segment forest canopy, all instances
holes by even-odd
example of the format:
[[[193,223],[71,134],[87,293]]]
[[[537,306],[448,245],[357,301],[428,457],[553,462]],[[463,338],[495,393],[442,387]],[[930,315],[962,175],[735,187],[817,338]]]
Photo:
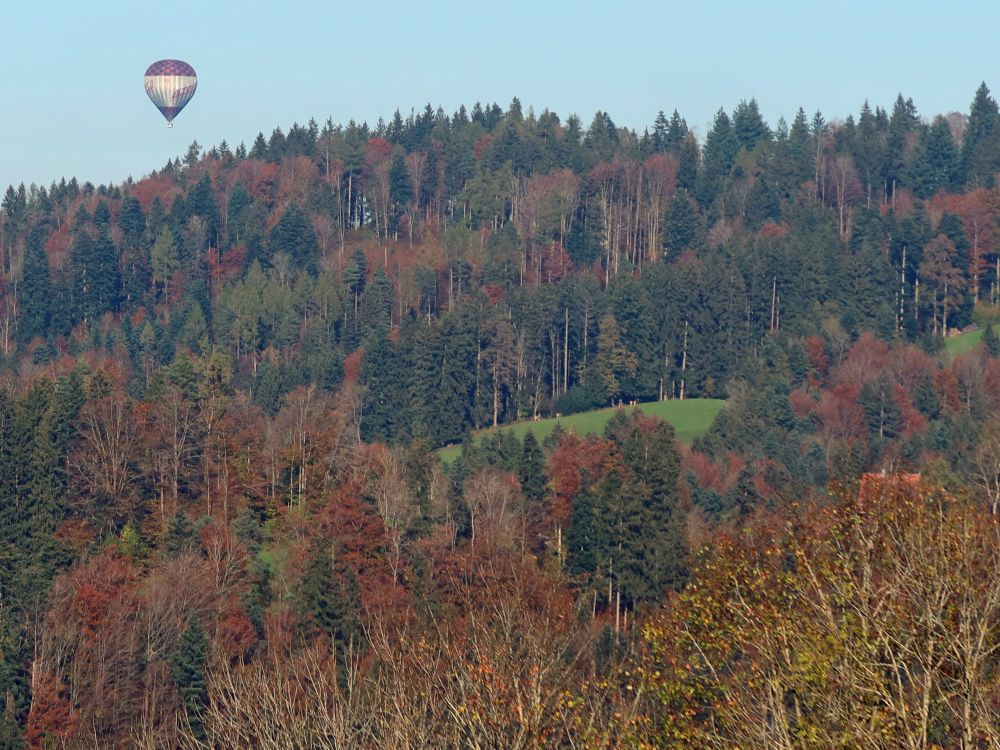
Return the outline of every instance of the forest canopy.
[[[237,146],[197,144],[142,180],[100,186],[75,178],[44,186],[9,186],[0,205],[0,747],[108,746],[595,747],[981,747],[996,743],[996,516],[1000,499],[1000,203],[1000,109],[984,83],[967,112],[923,116],[905,96],[833,122],[816,111],[768,124],[753,98],[719,111],[701,140],[675,110],[636,133],[599,111],[591,120],[494,104],[396,114],[373,125],[308,121]],[[687,446],[666,422],[623,408],[632,402],[724,398],[711,428]],[[473,431],[618,406],[600,434]],[[445,466],[434,450],[460,443],[460,456]]]

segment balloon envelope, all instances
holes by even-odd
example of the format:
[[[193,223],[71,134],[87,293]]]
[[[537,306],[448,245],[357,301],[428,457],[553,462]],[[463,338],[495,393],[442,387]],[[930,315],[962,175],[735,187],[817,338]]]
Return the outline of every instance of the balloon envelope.
[[[149,97],[167,120],[168,126],[172,126],[172,121],[194,95],[197,87],[197,76],[192,66],[180,60],[166,59],[152,63],[146,71],[144,79],[145,89]]]

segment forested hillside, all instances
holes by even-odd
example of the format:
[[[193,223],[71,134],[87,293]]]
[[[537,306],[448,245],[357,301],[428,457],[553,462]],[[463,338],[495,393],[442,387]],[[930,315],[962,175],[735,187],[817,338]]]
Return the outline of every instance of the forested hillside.
[[[0,220],[0,747],[312,747],[842,747],[878,734],[874,747],[991,746],[1000,740],[995,718],[997,513],[1000,491],[1000,288],[1000,110],[984,83],[965,114],[926,115],[904,96],[838,121],[802,111],[769,125],[752,98],[720,111],[701,139],[677,111],[634,133],[601,111],[590,120],[481,104],[449,114],[431,107],[375,125],[310,121],[240,145],[199,146],[138,181],[98,186],[76,179],[5,190]],[[468,438],[477,429],[626,403],[698,397],[728,400],[709,431],[685,447],[665,421],[621,411],[601,434]],[[944,341],[969,327],[986,328],[976,345],[952,356]],[[462,441],[462,455],[445,467],[433,451]],[[903,471],[922,474],[918,484],[894,481]]]

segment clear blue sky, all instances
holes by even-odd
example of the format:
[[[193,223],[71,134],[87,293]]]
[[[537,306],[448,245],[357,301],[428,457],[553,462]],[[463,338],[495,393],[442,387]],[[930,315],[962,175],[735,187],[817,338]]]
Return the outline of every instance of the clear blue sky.
[[[864,100],[889,108],[898,92],[913,98],[922,116],[967,109],[981,80],[1000,95],[1000,5],[989,2],[896,2],[761,0],[552,2],[548,0],[383,2],[331,0],[268,2],[216,0],[97,0],[87,3],[35,0],[7,4],[2,14],[4,75],[0,88],[0,188],[23,181],[47,185],[62,176],[102,183],[138,178],[184,152],[193,139],[203,145],[251,143],[257,132],[315,119],[374,121],[430,103],[451,113],[462,103],[498,101],[505,109],[513,96],[539,111],[547,107],[564,117],[577,112],[587,125],[596,109],[607,110],[616,123],[641,130],[651,124],[658,110],[678,109],[701,138],[719,106],[731,111],[740,99],[756,97],[768,122],[792,118],[799,105],[835,121],[857,111]],[[144,93],[141,76],[149,63],[167,56],[188,60],[199,73],[198,93],[170,131]]]

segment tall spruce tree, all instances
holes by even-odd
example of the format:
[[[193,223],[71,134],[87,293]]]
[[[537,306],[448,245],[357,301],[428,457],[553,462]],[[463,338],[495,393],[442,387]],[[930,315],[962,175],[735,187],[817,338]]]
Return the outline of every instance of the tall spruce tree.
[[[678,484],[680,461],[673,427],[663,420],[648,421],[634,413],[616,415],[607,425],[605,433],[618,447],[626,470],[621,490],[619,527],[613,531],[616,558],[615,577],[625,599],[630,605],[639,600],[656,600],[667,589],[680,587],[687,578],[688,556],[684,516],[680,503]]]
[[[402,438],[407,432],[409,420],[409,401],[404,397],[408,374],[402,345],[391,342],[386,331],[375,332],[367,341],[361,364],[360,374],[367,387],[365,406],[361,423],[362,438],[367,442],[396,440]]]
[[[533,431],[529,430],[525,435],[522,444],[522,450],[518,466],[518,475],[522,491],[530,506],[541,501],[545,493],[545,470],[544,457]]]
[[[356,573],[351,569],[337,563],[334,542],[319,541],[313,545],[306,570],[299,588],[299,609],[305,629],[324,634],[334,651],[339,670],[338,678],[342,684],[346,684],[346,668],[351,654],[357,654],[361,646],[360,633],[360,614],[361,610],[360,589]]]
[[[732,121],[733,131],[740,146],[748,151],[752,151],[758,145],[769,141],[772,133],[762,118],[756,99],[752,98],[748,101],[744,100],[739,103],[734,112]]]
[[[709,206],[723,189],[725,185],[725,181],[732,169],[736,155],[740,147],[740,141],[733,129],[731,120],[725,111],[721,109],[716,114],[713,125],[706,138],[703,154],[702,168],[698,188],[698,198],[703,206]]]
[[[51,310],[52,294],[49,273],[49,263],[44,247],[44,230],[40,227],[36,227],[30,232],[25,253],[22,281],[20,286],[21,308],[18,331],[18,338],[23,342],[28,342],[37,337],[44,337],[48,334]]]
[[[315,233],[306,215],[295,203],[291,203],[282,214],[280,219],[271,232],[268,242],[270,257],[280,251],[288,254],[296,268],[305,270],[309,273],[315,275],[317,267],[318,244]]]
[[[407,211],[414,195],[414,188],[412,179],[404,157],[403,150],[397,147],[391,160],[389,175],[389,186],[390,198],[393,208],[390,218],[390,225],[389,230],[394,233],[397,229],[400,217]]]
[[[204,723],[204,713],[208,700],[208,663],[209,647],[208,640],[200,623],[196,617],[191,617],[181,635],[171,661],[171,673],[180,695],[181,703],[184,708],[190,728],[197,739],[203,741],[207,738]]]
[[[85,231],[79,232],[72,248],[70,257],[74,283],[73,293],[77,320],[92,326],[103,313],[115,310],[117,306],[119,283],[119,269],[117,251],[108,229],[104,227],[94,238]]]
[[[957,187],[960,170],[959,154],[955,146],[950,127],[943,117],[937,116],[928,130],[922,133],[915,150],[912,163],[910,181],[917,196],[926,199],[931,197],[938,191],[951,190]]]
[[[963,139],[961,154],[961,175],[965,184],[970,187],[993,187],[995,173],[1000,169],[1000,110],[984,81],[977,90],[971,108]]]

